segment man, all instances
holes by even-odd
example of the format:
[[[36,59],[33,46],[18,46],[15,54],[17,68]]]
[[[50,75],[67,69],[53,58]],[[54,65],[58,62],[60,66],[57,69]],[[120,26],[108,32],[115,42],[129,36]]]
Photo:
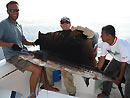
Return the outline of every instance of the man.
[[[62,30],[45,34],[43,34],[43,40],[40,44],[44,51],[45,50],[50,51],[56,54],[57,52],[58,56],[63,54],[62,59],[64,55],[64,60],[76,61],[81,63],[88,64],[89,60],[86,57],[90,58],[94,56],[91,56],[93,55],[91,50],[93,50],[92,45],[92,43],[90,39],[94,37],[94,32],[86,27],[85,28],[80,26],[76,27],[71,26],[71,22],[69,18],[67,17],[62,17],[60,21],[60,25],[62,29]],[[66,71],[62,68],[62,74],[67,93],[74,96],[76,93],[76,87],[74,85],[73,78],[72,74]],[[50,73],[49,69],[51,70],[53,69],[47,68],[46,67],[47,71],[47,76],[52,76]],[[89,47],[91,47],[92,49],[90,49],[91,53],[86,50],[88,46]],[[94,62],[93,63],[92,65],[96,65],[96,63],[95,59],[90,59]],[[37,45],[39,45],[39,40],[35,41],[36,46]],[[85,80],[88,86],[88,79],[85,78]],[[48,77],[48,80],[51,81],[52,77]],[[88,45],[88,41],[89,39],[89,44],[91,44],[90,46]],[[83,44],[83,43],[87,42],[87,44]],[[54,83],[49,83],[52,84]],[[92,54],[90,55],[88,54]]]
[[[126,79],[125,86],[126,84],[125,89],[125,98],[130,98],[130,91],[129,93],[130,87],[130,77],[129,79],[130,73],[130,44],[129,45],[128,41],[117,38],[115,34],[115,28],[111,25],[107,25],[102,28],[101,34],[102,42],[103,40],[101,47],[101,56],[99,61],[97,65],[99,69],[101,69],[104,63],[106,55],[107,55],[107,53],[111,54],[113,57],[113,58],[109,64],[105,71],[106,73],[111,74],[112,77],[115,77],[114,83],[116,83],[118,85],[122,79],[123,75],[125,76],[125,81]],[[98,94],[97,98],[109,98],[110,93],[112,85],[113,82],[111,81],[104,81],[103,84],[103,90],[101,94]]]
[[[60,69],[62,70],[61,73],[62,71],[63,81],[64,79],[64,84],[66,88],[67,93],[70,95],[75,96],[76,92],[76,87],[74,85],[73,78],[72,74],[64,70],[64,68]],[[60,22],[60,25],[62,29],[63,30],[59,32],[61,33],[64,32],[64,33],[68,34],[67,33],[71,32],[70,26],[71,27],[70,19],[66,17],[63,17]],[[51,68],[46,68],[48,78],[49,82],[49,84],[54,84],[51,82],[53,82],[52,78],[53,79],[51,74],[53,74],[52,70],[53,71],[55,70]],[[54,35],[55,37],[55,34]]]
[[[39,66],[31,63],[31,62],[24,60],[21,57],[20,59],[20,55],[27,55],[22,52],[23,49],[27,50],[26,49],[24,45],[34,45],[34,43],[32,42],[27,41],[23,34],[20,26],[17,22],[16,19],[17,21],[19,14],[19,4],[15,1],[10,1],[6,6],[7,8],[8,18],[0,22],[0,47],[1,45],[4,53],[4,55],[5,57],[8,62],[12,64],[21,71],[23,72],[27,70],[28,71],[32,72],[30,79],[30,98],[34,98],[35,96],[36,85],[37,85],[39,77],[40,77],[42,69],[43,68]],[[47,81],[45,72],[44,70],[44,75],[42,72],[42,79],[45,85],[45,89],[48,90],[54,91],[58,91],[57,89],[53,88],[48,85],[48,81]]]

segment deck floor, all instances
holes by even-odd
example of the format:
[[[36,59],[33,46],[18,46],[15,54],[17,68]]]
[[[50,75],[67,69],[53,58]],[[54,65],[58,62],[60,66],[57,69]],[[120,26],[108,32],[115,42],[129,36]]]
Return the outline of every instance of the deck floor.
[[[71,96],[71,98],[98,98],[95,96],[98,96],[96,95],[102,91],[99,89],[99,83],[102,81],[96,80],[96,81],[92,79],[90,79],[90,83],[88,87],[86,85],[82,77],[77,75],[73,75],[74,77],[74,83],[76,87],[76,96],[74,97]],[[60,97],[57,96],[62,96],[62,97],[63,98],[70,98],[69,96],[64,96],[69,94],[66,93],[66,92],[63,81],[62,79],[60,82],[55,82],[54,88],[55,87],[56,87],[60,89],[60,92],[57,92],[55,95],[56,96],[55,97],[53,96],[53,97],[53,98],[60,98],[62,98]],[[111,93],[110,98],[122,98],[119,92],[119,90],[118,90],[116,85],[114,85],[114,89],[113,87]],[[52,98],[53,94],[54,95],[54,93],[51,93],[49,90],[48,92],[44,90],[41,90],[39,94],[38,98],[42,98],[43,95],[44,97],[45,98]],[[41,94],[45,93],[44,94],[44,95]],[[45,94],[46,92],[46,96]]]

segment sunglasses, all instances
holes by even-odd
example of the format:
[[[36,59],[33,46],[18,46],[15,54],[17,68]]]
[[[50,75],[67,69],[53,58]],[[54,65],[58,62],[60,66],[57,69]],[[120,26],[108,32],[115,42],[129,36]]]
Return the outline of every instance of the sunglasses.
[[[70,24],[70,22],[68,21],[62,21],[60,23],[62,24],[67,23],[65,24]]]
[[[6,11],[13,12],[19,12],[19,9],[9,9]]]

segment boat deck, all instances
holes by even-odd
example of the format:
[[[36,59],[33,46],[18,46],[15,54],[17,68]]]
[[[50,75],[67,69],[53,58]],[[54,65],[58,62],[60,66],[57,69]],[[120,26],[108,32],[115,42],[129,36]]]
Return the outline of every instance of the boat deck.
[[[74,77],[74,83],[76,87],[76,96],[72,97],[74,96],[69,96],[66,92],[62,79],[60,82],[55,82],[54,88],[55,87],[56,87],[60,89],[60,92],[55,92],[43,90],[40,91],[38,97],[36,98],[42,98],[44,94],[44,98],[53,98],[51,97],[56,98],[98,98],[96,97],[97,95],[98,94],[102,91],[99,89],[99,85],[101,81],[97,80],[96,81],[92,79],[90,79],[90,83],[88,87],[86,85],[82,77],[77,75],[73,75]],[[116,85],[113,85],[112,91],[110,97],[111,98],[122,98],[118,89]]]
[[[2,77],[13,70],[15,70],[15,67],[8,63],[4,60],[0,62],[0,98],[11,98],[9,97],[2,97],[2,95],[8,95],[6,94],[10,92],[7,92],[3,93],[2,90],[3,88],[11,91],[16,91],[22,94],[23,94],[24,97],[22,98],[27,98],[27,97],[29,94],[29,78],[31,74],[32,73],[28,72],[23,73],[17,70],[3,78]],[[97,80],[90,79],[90,83],[88,87],[86,85],[82,77],[78,75],[74,74],[73,73],[74,79],[74,83],[76,87],[76,95],[75,97],[71,96],[69,96],[66,92],[62,78],[61,81],[57,82],[54,83],[54,87],[56,87],[60,89],[60,92],[53,92],[44,90],[40,90],[39,94],[38,94],[37,98],[42,98],[44,95],[44,98],[96,98],[97,94],[101,92],[99,88],[99,85],[101,81]],[[114,90],[113,87],[111,93],[110,98],[122,98],[120,94],[119,90],[118,90],[116,85],[114,85]]]

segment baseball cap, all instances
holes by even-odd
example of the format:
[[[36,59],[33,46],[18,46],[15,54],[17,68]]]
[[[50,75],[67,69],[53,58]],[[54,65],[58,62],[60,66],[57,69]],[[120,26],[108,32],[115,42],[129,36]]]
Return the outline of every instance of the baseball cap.
[[[70,19],[69,18],[65,16],[66,17],[62,17],[60,23],[65,22],[66,21],[70,23]]]

